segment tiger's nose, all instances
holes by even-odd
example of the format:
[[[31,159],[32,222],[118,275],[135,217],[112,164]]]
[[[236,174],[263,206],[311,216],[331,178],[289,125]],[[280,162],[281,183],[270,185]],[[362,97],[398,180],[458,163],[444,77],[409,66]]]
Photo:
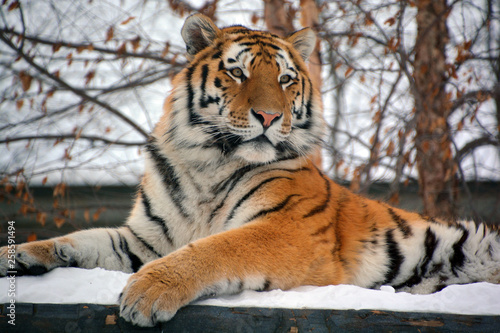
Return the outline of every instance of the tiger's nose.
[[[259,110],[255,111],[253,109],[251,110],[253,114],[261,123],[264,128],[267,128],[271,126],[274,121],[280,118],[282,114],[277,112],[273,113],[267,112],[263,110]]]

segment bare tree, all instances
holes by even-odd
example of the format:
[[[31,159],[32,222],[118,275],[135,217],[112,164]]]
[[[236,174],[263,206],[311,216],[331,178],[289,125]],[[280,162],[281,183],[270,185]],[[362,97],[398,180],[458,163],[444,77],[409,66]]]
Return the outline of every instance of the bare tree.
[[[339,114],[330,122],[335,138],[328,149],[333,155],[338,177],[351,179],[351,188],[364,193],[376,181],[392,182],[390,198],[397,203],[400,183],[419,182],[424,205],[424,213],[454,218],[458,180],[464,185],[467,179],[498,178],[498,129],[489,119],[498,114],[497,109],[490,101],[498,86],[498,79],[488,69],[495,66],[499,51],[498,37],[499,31],[499,7],[490,1],[474,2],[458,0],[450,3],[443,1],[383,1],[375,2],[346,0],[330,3],[321,13],[321,36],[328,41],[325,58],[336,83],[326,83],[325,96],[337,95],[337,108],[342,107]],[[339,86],[344,95],[328,93]],[[480,153],[484,148],[496,153]]]
[[[445,48],[449,40],[446,19],[449,8],[445,0],[417,2],[417,12],[416,17],[417,29],[417,39],[413,64],[414,89],[412,91],[415,100],[416,128],[416,158],[421,196],[423,200],[425,213],[434,216],[455,217],[456,190],[454,163],[452,154],[451,135],[448,120],[450,109],[450,99],[447,95],[446,89],[447,71]]]

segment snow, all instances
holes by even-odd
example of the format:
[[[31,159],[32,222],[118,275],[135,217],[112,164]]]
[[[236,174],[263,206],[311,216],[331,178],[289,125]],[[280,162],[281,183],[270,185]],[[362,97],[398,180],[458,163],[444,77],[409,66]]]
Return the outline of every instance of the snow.
[[[365,309],[395,311],[429,312],[480,315],[500,315],[500,285],[485,283],[474,283],[474,284],[450,286],[437,293],[429,295],[414,295],[406,293],[396,293],[392,287],[384,286],[379,290],[371,290],[349,285],[319,287],[305,286],[286,291],[274,290],[267,292],[245,291],[237,295],[225,296],[198,301],[192,304],[228,307],[244,307],[330,309],[343,310],[352,309],[356,310]],[[130,274],[97,268],[90,270],[75,268],[58,268],[42,276],[24,276],[15,278],[15,301],[26,303],[46,303],[69,304],[87,303],[111,305],[116,304],[118,297]],[[8,295],[9,283],[7,278],[0,278],[0,303],[9,303],[11,299]]]

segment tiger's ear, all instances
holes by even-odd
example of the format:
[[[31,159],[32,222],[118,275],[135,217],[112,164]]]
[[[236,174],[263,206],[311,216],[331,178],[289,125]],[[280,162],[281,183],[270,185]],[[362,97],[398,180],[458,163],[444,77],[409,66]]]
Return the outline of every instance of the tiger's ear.
[[[206,47],[212,44],[215,38],[220,34],[220,30],[215,25],[210,18],[201,14],[194,14],[187,18],[182,28],[181,33],[183,39],[186,44],[188,55],[191,58]]]
[[[286,38],[287,41],[291,43],[296,50],[301,54],[302,58],[306,61],[312,53],[315,47],[316,43],[316,36],[314,32],[311,28],[305,28],[295,32]]]

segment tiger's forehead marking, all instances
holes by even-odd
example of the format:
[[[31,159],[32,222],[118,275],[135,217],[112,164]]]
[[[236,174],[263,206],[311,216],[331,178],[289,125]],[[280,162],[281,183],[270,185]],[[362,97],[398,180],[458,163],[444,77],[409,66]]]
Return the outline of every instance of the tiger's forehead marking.
[[[230,41],[222,57],[227,65],[237,64],[241,66],[248,67],[249,63],[258,57],[262,60],[269,63],[276,64],[281,71],[289,70],[297,74],[297,72],[293,65],[293,61],[285,45],[280,43],[275,36],[257,34],[257,35],[249,33],[243,36],[238,34],[233,37],[240,42]]]

